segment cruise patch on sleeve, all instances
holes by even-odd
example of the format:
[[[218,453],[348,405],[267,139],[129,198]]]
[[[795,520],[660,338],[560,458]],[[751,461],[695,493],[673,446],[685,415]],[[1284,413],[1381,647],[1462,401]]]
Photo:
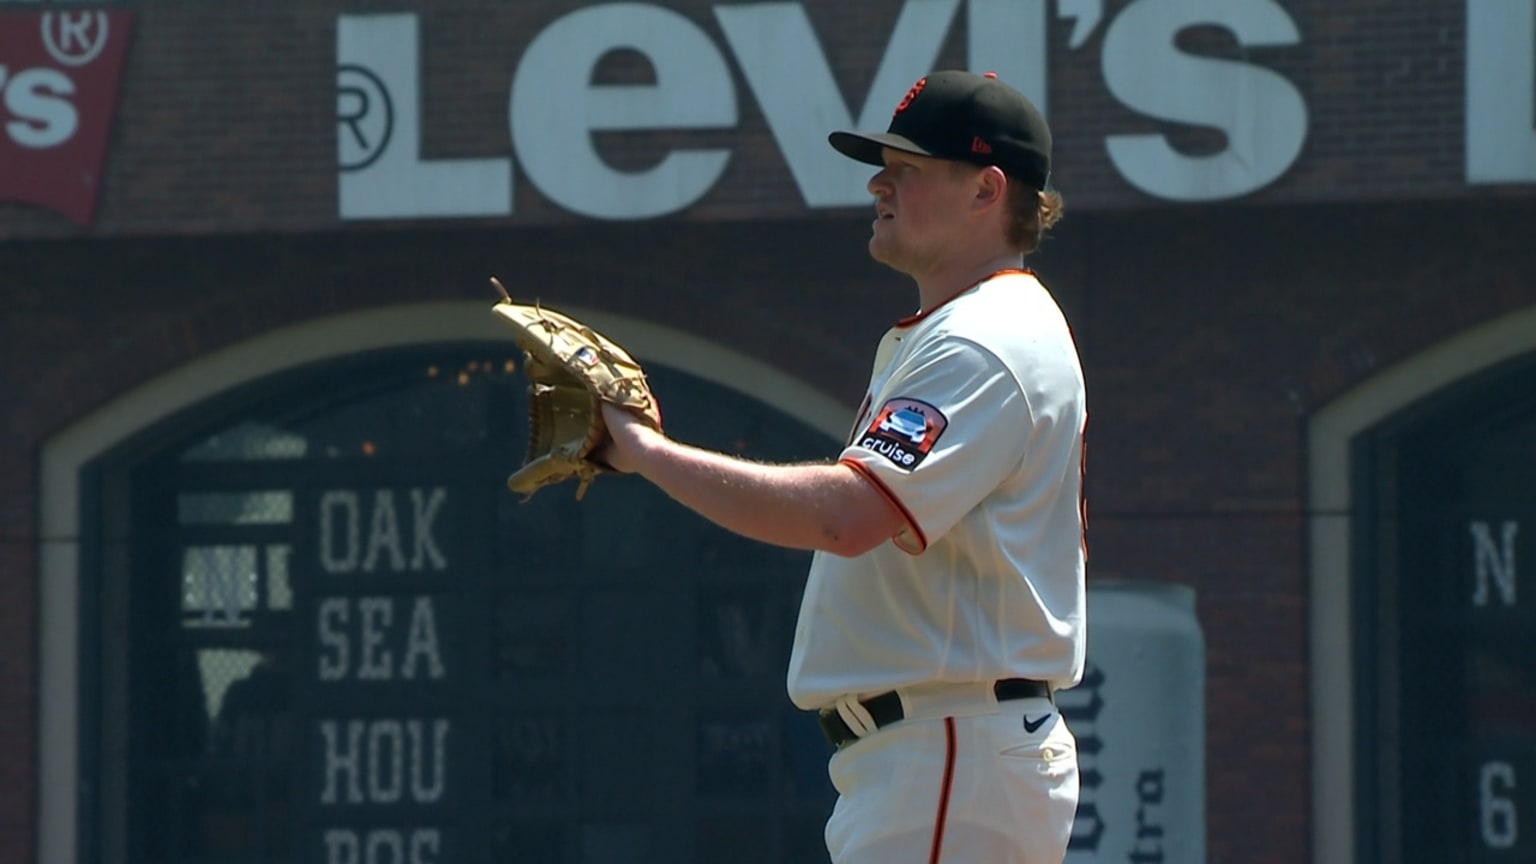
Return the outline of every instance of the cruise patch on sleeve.
[[[885,402],[856,442],[859,447],[882,455],[899,468],[911,470],[921,464],[947,426],[947,419],[937,408],[922,401],[906,398],[894,398]]]

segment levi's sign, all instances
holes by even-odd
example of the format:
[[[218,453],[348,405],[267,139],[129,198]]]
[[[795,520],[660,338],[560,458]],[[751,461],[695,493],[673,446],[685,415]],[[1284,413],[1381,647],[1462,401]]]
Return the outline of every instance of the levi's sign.
[[[602,219],[646,219],[677,212],[705,198],[722,177],[732,154],[728,148],[677,148],[643,170],[620,170],[607,163],[593,144],[593,133],[642,130],[728,130],[738,127],[741,107],[729,60],[734,60],[807,207],[866,206],[869,167],[842,157],[826,145],[826,133],[838,127],[884,129],[891,109],[916,79],[932,69],[953,26],[964,18],[967,68],[996,71],[1047,112],[1049,0],[905,0],[855,114],[835,80],[825,51],[802,2],[731,3],[712,7],[724,44],[717,43],[696,21],[653,3],[610,3],[577,9],[547,24],[529,43],[510,81],[508,128],[520,171],[546,198],[574,213]],[[1182,153],[1161,133],[1108,134],[1103,140],[1109,162],[1125,181],[1151,196],[1172,201],[1215,201],[1247,195],[1276,182],[1299,158],[1308,133],[1309,111],[1300,88],[1275,70],[1254,63],[1185,53],[1176,42],[1180,33],[1195,26],[1224,29],[1243,50],[1301,44],[1296,22],[1276,0],[1133,0],[1106,20],[1102,0],[1056,0],[1056,15],[1074,21],[1069,47],[1078,49],[1102,26],[1100,69],[1107,92],[1130,110],[1165,122],[1216,129],[1225,140],[1219,152]],[[420,26],[415,14],[339,15],[337,22],[338,207],[341,219],[502,216],[513,214],[516,182],[511,157],[422,160]],[[1467,182],[1536,182],[1532,65],[1536,0],[1468,0],[1467,104]],[[650,63],[655,80],[644,84],[592,84],[593,72],[607,53],[637,51]]]

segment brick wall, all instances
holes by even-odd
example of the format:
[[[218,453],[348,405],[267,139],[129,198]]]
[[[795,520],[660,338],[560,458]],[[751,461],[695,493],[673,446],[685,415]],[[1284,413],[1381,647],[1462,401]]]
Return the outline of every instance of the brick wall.
[[[1310,413],[1375,370],[1473,325],[1536,303],[1536,252],[1520,239],[1536,235],[1536,208],[1526,201],[1379,206],[1212,208],[1069,216],[1036,263],[1069,312],[1085,358],[1092,407],[1089,466],[1091,577],[1166,579],[1195,587],[1207,643],[1210,861],[1294,862],[1307,860],[1309,779],[1305,532],[1305,424]],[[488,299],[483,275],[497,271],[530,286],[549,286],[545,298],[654,319],[739,348],[856,405],[878,331],[914,303],[910,287],[864,259],[865,219],[497,230],[430,230],[351,234],[11,243],[0,248],[0,271],[11,275],[7,311],[0,325],[0,396],[10,406],[0,442],[3,577],[0,581],[0,769],[9,789],[29,789],[35,749],[36,455],[45,438],[93,407],[200,354],[316,316],[426,298]],[[29,860],[33,799],[23,793],[0,798],[0,851],[7,860]]]

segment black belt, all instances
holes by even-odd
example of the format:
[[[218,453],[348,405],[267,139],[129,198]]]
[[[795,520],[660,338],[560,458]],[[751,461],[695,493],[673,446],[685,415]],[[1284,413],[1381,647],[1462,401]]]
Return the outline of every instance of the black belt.
[[[1028,698],[1042,698],[1053,699],[1050,685],[1041,681],[1015,678],[998,680],[992,688],[998,702]],[[883,728],[904,718],[904,713],[899,695],[893,690],[860,702],[872,717],[876,729]],[[859,738],[846,723],[835,707],[820,710],[818,718],[822,731],[833,746],[839,748]]]

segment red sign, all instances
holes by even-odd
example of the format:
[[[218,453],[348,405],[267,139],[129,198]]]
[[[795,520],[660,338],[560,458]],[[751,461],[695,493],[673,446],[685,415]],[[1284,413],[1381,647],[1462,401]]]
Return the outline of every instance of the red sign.
[[[0,200],[23,201],[52,209],[83,225],[91,224],[132,20],[127,11],[70,11],[34,13],[0,13]]]

